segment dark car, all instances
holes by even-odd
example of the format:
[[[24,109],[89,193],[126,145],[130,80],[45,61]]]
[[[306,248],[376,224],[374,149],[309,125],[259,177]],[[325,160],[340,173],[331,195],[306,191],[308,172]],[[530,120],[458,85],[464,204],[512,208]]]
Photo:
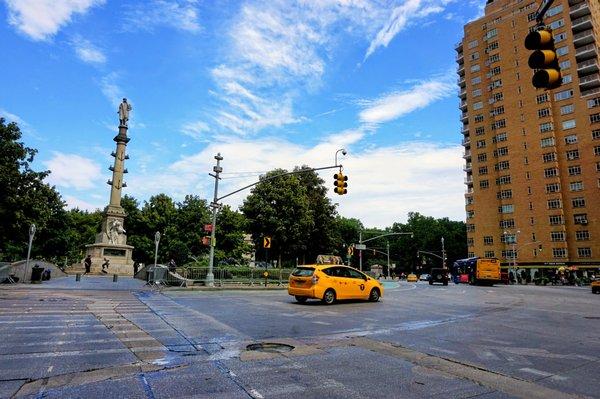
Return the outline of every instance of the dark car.
[[[433,285],[434,282],[441,283],[446,286],[448,285],[448,271],[447,269],[439,268],[432,268],[431,271],[429,281],[429,285]]]

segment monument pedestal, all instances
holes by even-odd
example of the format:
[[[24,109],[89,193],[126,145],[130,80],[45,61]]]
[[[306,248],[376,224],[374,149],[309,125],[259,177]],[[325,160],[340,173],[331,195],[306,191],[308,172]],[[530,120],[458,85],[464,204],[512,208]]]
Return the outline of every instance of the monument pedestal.
[[[91,269],[91,274],[102,274],[102,264],[106,261],[103,259],[108,259],[110,263],[108,269],[106,269],[107,274],[116,274],[120,275],[133,276],[134,272],[132,256],[133,246],[127,245],[119,245],[104,243],[96,243],[92,244],[86,245],[86,255],[91,255],[92,264]]]

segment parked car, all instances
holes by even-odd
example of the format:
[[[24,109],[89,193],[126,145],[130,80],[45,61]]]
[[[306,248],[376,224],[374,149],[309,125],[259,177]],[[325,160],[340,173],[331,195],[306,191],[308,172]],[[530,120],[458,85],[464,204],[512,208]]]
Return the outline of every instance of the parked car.
[[[416,275],[417,274],[411,273],[406,277],[407,282],[417,282],[418,280],[418,279]]]
[[[596,294],[600,294],[600,279],[597,279],[591,282],[592,293]]]
[[[293,271],[289,277],[288,294],[294,296],[297,301],[301,303],[305,302],[310,298],[322,300],[326,304],[331,304],[340,299],[362,299],[376,302],[383,296],[384,290],[380,282],[376,279],[348,266],[327,264],[329,265],[308,265],[300,266]]]
[[[431,277],[430,274],[424,273],[425,274],[421,274],[419,278],[420,281],[429,281],[430,277]]]

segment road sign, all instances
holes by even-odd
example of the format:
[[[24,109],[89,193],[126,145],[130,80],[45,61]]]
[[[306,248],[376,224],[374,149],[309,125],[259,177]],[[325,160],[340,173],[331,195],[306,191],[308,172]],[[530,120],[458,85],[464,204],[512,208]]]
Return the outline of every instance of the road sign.
[[[360,250],[366,250],[366,244],[356,244],[354,245],[355,249]]]
[[[265,248],[267,249],[271,247],[271,238],[270,236],[267,236],[263,237],[263,248]]]

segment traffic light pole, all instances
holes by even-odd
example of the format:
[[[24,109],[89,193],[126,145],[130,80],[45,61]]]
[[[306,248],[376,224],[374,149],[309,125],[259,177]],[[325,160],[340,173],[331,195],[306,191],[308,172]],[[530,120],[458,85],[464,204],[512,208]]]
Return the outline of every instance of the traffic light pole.
[[[388,233],[380,235],[364,240],[362,238],[362,231],[359,231],[359,246],[356,247],[359,251],[359,270],[361,271],[363,270],[362,265],[362,252],[363,244],[370,241],[380,238],[389,236],[400,235],[410,235],[412,239],[414,237],[414,233],[412,232],[406,232]]]
[[[536,13],[536,20],[538,24],[539,25],[543,25],[543,19],[547,11],[551,6],[553,4],[554,0],[544,0],[540,5],[537,10]]]

